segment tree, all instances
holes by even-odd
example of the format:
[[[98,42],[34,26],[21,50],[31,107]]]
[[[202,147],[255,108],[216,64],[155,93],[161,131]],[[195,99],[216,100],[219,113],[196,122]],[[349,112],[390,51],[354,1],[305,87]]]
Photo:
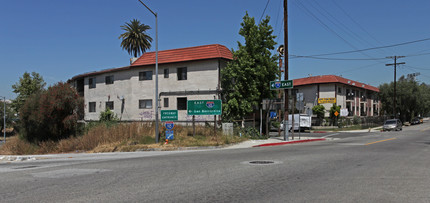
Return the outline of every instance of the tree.
[[[242,27],[238,33],[245,38],[245,44],[238,42],[238,51],[232,50],[233,54],[233,59],[221,72],[221,82],[223,90],[223,119],[227,120],[242,119],[248,114],[252,112],[257,107],[261,105],[263,98],[274,98],[274,92],[270,90],[269,83],[277,78],[280,74],[277,63],[277,55],[272,55],[270,50],[274,50],[276,43],[274,40],[276,36],[272,35],[273,31],[272,27],[268,24],[270,19],[268,16],[256,26],[255,20],[246,13],[241,24]]]
[[[17,94],[17,97],[12,102],[12,106],[16,112],[20,112],[20,109],[24,104],[27,98],[31,96],[31,95],[39,92],[43,90],[46,84],[44,81],[42,76],[35,72],[32,72],[31,75],[27,72],[25,72],[21,78],[20,77],[19,82],[14,85],[12,85],[13,92]]]
[[[24,105],[21,109],[20,115],[21,125],[21,136],[31,142],[35,142],[47,140],[59,140],[76,134],[77,130],[77,120],[84,114],[84,103],[82,98],[78,94],[75,89],[68,84],[60,82],[44,91],[39,92],[29,97]]]
[[[428,85],[424,84],[419,85],[413,76],[406,77],[402,75],[397,82],[396,99],[396,113],[400,114],[399,118],[403,121],[409,121],[416,116],[420,115],[422,116],[427,114],[430,110],[430,89]],[[390,84],[385,83],[379,86],[380,91],[378,96],[381,98],[382,108],[388,115],[393,115],[393,99],[394,91],[393,93],[394,85],[392,81]]]
[[[150,49],[151,45],[152,39],[146,32],[148,30],[152,28],[149,25],[141,24],[139,20],[135,19],[134,19],[129,22],[126,22],[124,26],[123,24],[121,27],[125,32],[119,36],[119,39],[122,39],[121,46],[123,50],[125,49],[129,54],[134,56],[135,57],[142,54],[146,52],[147,49]]]
[[[320,124],[321,124],[322,119],[324,118],[325,112],[325,107],[322,105],[315,105],[312,109],[314,115],[315,113],[317,117]]]

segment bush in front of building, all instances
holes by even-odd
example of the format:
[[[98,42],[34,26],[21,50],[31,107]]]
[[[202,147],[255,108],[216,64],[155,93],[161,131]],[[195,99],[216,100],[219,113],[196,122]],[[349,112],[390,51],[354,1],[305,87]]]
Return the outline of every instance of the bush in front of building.
[[[29,97],[22,108],[20,110],[20,135],[25,139],[36,144],[41,141],[51,140],[55,141],[66,138],[72,135],[76,135],[78,130],[78,118],[83,116],[84,103],[82,98],[80,98],[75,89],[66,83],[60,82],[50,87],[45,91],[40,92]]]
[[[313,114],[315,114],[317,117],[318,121],[317,125],[321,125],[322,121],[323,122],[325,111],[325,107],[322,105],[316,105],[312,108]]]

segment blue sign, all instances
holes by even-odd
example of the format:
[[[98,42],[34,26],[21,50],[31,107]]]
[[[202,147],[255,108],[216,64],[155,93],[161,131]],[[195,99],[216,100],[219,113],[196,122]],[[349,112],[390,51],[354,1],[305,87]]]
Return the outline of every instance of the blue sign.
[[[174,123],[172,122],[167,122],[166,121],[165,126],[167,130],[172,130],[174,127]]]
[[[167,130],[166,133],[166,139],[171,140],[175,139],[174,138],[174,131],[172,130]]]
[[[277,113],[273,111],[271,111],[270,114],[270,118],[272,118],[272,119],[277,117]]]

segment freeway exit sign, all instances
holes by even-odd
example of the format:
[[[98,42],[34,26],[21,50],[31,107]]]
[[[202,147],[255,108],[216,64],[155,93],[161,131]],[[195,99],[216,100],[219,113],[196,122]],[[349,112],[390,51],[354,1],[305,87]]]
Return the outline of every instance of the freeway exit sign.
[[[187,111],[188,115],[221,115],[222,111],[222,104],[221,100],[188,100],[187,103]]]
[[[286,80],[282,81],[271,81],[270,84],[270,90],[287,89],[293,88],[293,81],[291,80]]]

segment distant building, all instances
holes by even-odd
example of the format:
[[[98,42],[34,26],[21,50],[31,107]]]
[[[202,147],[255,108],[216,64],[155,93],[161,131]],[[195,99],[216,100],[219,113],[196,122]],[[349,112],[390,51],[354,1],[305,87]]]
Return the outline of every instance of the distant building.
[[[159,51],[158,56],[159,60],[159,73],[157,77],[155,74],[155,52],[151,52],[145,53],[129,66],[122,67],[81,74],[76,76],[69,80],[76,88],[85,101],[85,115],[84,120],[98,120],[101,112],[108,108],[114,111],[122,120],[137,121],[148,121],[155,120],[155,78],[158,77],[159,89],[159,104],[160,110],[178,110],[179,121],[191,120],[191,116],[186,116],[187,100],[220,99],[220,70],[225,67],[228,61],[232,60],[232,54],[230,50],[222,45],[214,44],[201,46]],[[213,120],[213,116],[196,116],[196,120]]]
[[[376,116],[380,115],[381,103],[379,100],[378,95],[379,89],[370,85],[362,83],[334,75],[321,75],[323,76],[318,76],[296,79],[293,80],[294,89],[291,91],[294,93],[301,92],[304,96],[304,100],[305,108],[310,109],[315,105],[319,104],[324,105],[326,112],[326,117],[329,116],[328,110],[332,107],[333,103],[341,107],[341,109],[347,110],[347,116]]]

